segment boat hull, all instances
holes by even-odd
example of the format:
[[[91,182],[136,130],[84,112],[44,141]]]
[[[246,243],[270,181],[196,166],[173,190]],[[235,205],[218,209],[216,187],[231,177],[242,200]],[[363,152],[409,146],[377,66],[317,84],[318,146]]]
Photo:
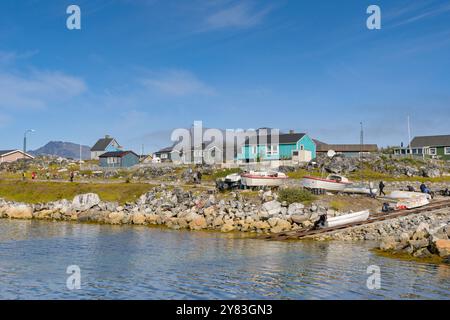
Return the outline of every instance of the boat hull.
[[[428,199],[431,199],[431,195],[423,193],[406,191],[392,191],[388,196],[389,198],[398,199],[410,199],[420,197]]]
[[[408,210],[422,207],[427,205],[431,202],[425,197],[423,196],[421,197],[415,197],[407,199],[404,199],[400,201],[396,204],[396,209],[399,210]]]
[[[304,188],[313,189],[321,189],[331,191],[342,191],[347,187],[349,186],[349,183],[342,182],[338,182],[333,180],[324,179],[312,177],[304,177],[302,180],[302,185]]]
[[[249,187],[258,187],[267,186],[272,187],[281,186],[287,178],[283,177],[265,177],[261,176],[261,177],[249,175],[242,175],[241,178],[241,183],[246,186]]]
[[[377,194],[378,190],[379,189],[373,188],[363,187],[353,186],[349,186],[344,188],[343,192],[347,193],[360,194],[366,194],[368,195],[373,194]]]
[[[335,227],[346,224],[351,223],[366,221],[369,218],[370,212],[369,210],[365,210],[363,211],[357,212],[344,215],[327,219],[325,223],[325,227]]]

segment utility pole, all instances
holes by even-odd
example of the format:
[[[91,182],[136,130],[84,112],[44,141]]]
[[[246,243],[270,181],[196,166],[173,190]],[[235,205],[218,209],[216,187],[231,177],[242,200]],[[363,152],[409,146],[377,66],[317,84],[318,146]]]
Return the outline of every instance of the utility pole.
[[[410,157],[412,157],[412,153],[411,138],[411,132],[410,121],[410,117],[409,114],[407,118],[408,126],[408,133],[409,145],[409,149]]]
[[[27,133],[33,133],[36,131],[33,129],[28,129],[24,132],[23,149],[23,153],[24,153],[23,157],[25,158],[26,151],[27,147],[26,144],[27,146]]]

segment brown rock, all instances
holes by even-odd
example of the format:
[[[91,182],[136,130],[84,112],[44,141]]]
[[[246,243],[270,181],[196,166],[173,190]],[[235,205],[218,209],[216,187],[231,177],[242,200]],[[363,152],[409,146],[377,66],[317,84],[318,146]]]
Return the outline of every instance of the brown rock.
[[[189,224],[189,228],[193,230],[198,230],[205,229],[207,226],[206,220],[204,217],[197,215]]]
[[[6,210],[6,216],[10,218],[17,219],[32,219],[33,217],[33,213],[31,208],[25,205],[18,205],[20,206],[11,207]]]
[[[435,241],[434,240],[433,246],[435,250],[438,254],[441,257],[445,257],[450,256],[450,240],[444,239],[439,239]]]

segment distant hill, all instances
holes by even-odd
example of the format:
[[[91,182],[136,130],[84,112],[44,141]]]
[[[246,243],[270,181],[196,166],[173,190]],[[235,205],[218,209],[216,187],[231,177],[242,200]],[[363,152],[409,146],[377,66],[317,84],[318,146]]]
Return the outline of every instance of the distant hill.
[[[80,155],[80,145],[71,142],[51,141],[45,145],[33,151],[29,151],[29,153],[36,156],[41,155],[51,155],[74,159],[79,159]],[[82,159],[86,160],[90,159],[90,147],[82,145],[81,147],[82,151]]]

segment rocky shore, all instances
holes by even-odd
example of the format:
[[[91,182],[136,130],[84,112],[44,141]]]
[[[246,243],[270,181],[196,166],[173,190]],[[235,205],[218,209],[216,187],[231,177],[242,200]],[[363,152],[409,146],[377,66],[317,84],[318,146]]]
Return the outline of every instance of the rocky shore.
[[[260,193],[258,199],[246,199],[238,193],[231,193],[228,199],[218,199],[215,194],[210,194],[206,192],[199,194],[176,188],[171,190],[163,186],[154,188],[139,198],[136,202],[123,205],[112,202],[103,202],[97,194],[92,193],[77,195],[72,201],[62,200],[41,204],[26,204],[0,200],[0,218],[53,220],[87,222],[110,224],[163,225],[172,229],[180,229],[201,230],[206,229],[227,232],[233,231],[263,233],[275,233],[309,227],[318,219],[320,213],[328,209],[314,205],[307,207],[300,203],[281,203],[276,200],[277,195],[269,191]]]
[[[278,202],[278,195],[269,191],[259,193],[256,198],[247,198],[239,192],[231,192],[225,197],[221,197],[211,192],[201,192],[185,191],[180,188],[168,188],[163,185],[154,188],[140,197],[136,202],[120,205],[114,202],[103,202],[97,194],[89,193],[75,196],[72,201],[64,200],[40,204],[30,204],[13,202],[0,199],[0,218],[87,222],[117,225],[127,224],[140,225],[159,225],[174,229],[201,230],[212,230],[224,232],[237,231],[264,234],[296,230],[311,227],[321,214],[326,212],[328,216],[336,216],[344,213],[328,208],[317,201],[308,206],[298,203]],[[427,258],[434,255],[446,259],[448,255],[450,232],[450,208],[407,216],[311,237],[315,240],[336,240],[345,241],[366,240],[379,241],[381,250],[394,253],[408,254],[417,258]]]
[[[389,252],[395,255],[408,255],[416,258],[423,259],[431,258],[438,256],[447,263],[450,263],[450,223],[433,229],[426,223],[422,223],[412,232],[403,232],[397,237],[390,236],[383,239],[380,244],[379,249],[383,251]]]

